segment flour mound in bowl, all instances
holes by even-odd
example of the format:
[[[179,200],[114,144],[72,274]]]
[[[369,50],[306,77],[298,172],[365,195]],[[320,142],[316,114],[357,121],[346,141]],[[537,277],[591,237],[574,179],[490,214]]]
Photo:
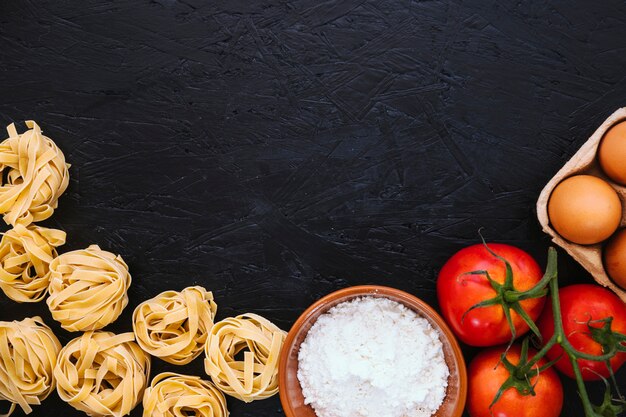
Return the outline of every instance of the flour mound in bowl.
[[[442,403],[446,392],[449,370],[444,359],[443,347],[438,333],[427,320],[405,306],[386,298],[362,297],[336,305],[314,323],[300,347],[298,377],[306,403],[313,407],[318,417],[428,417],[435,413]]]

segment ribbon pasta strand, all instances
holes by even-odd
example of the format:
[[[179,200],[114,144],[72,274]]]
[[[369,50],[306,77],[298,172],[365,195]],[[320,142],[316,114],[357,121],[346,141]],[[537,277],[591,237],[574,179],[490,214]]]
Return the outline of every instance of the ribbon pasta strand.
[[[0,214],[3,214],[5,223],[12,225],[20,223],[26,225],[49,218],[57,207],[58,199],[67,188],[69,181],[69,167],[62,152],[50,138],[43,136],[40,127],[33,121],[25,121],[29,130],[19,135],[13,123],[7,127],[9,137],[0,144],[0,168],[3,178],[0,188]]]
[[[268,398],[278,392],[278,363],[279,355],[286,333],[263,317],[251,313],[247,313],[233,318],[228,318],[217,323],[213,326],[205,346],[205,370],[217,387],[225,393],[246,402]],[[244,361],[236,360],[235,357],[243,351]]]
[[[57,392],[62,399],[78,410],[85,412],[90,416],[109,416],[120,417],[128,414],[141,400],[148,380],[150,369],[150,359],[134,341],[133,333],[116,334],[100,331],[90,331],[71,341],[60,351],[54,373],[57,383]]]
[[[181,292],[173,291],[166,291],[149,300],[142,303],[133,311],[133,329],[138,343],[145,351],[170,363],[178,365],[187,364],[200,355],[206,341],[208,333],[212,327],[217,308],[212,293],[199,286],[185,288]]]
[[[127,291],[131,283],[131,277],[126,264],[120,256],[100,249],[97,245],[92,245],[85,249],[61,254],[50,263],[50,275],[49,296],[46,301],[54,319],[59,322],[63,328],[69,331],[88,331],[100,329],[116,320],[128,303]]]
[[[12,322],[0,322],[0,399],[7,400],[12,403],[8,413],[1,417],[9,417],[18,404],[27,415],[32,412],[31,405],[39,405],[50,393],[54,389],[55,383],[53,371],[61,345],[51,329],[44,323],[40,317],[36,317]]]
[[[0,288],[11,299],[18,302],[38,302],[44,298],[48,290],[50,270],[49,265],[58,254],[55,248],[65,244],[66,233],[60,230],[50,229],[32,225],[27,227],[19,224],[4,234],[0,242]]]
[[[155,376],[150,386],[146,389],[143,401],[143,417],[185,417],[191,415],[199,417],[229,417],[225,396],[212,383],[195,376],[190,376],[167,372]]]

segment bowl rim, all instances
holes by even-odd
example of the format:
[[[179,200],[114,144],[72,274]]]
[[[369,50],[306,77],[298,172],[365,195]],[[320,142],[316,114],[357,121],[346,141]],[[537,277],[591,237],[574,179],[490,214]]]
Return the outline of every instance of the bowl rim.
[[[330,293],[320,298],[307,308],[298,318],[291,327],[285,339],[280,353],[278,370],[279,382],[279,395],[283,411],[287,417],[298,417],[287,398],[285,387],[287,375],[285,368],[288,358],[288,353],[295,340],[296,335],[304,324],[311,319],[311,316],[328,303],[340,298],[366,296],[376,294],[383,296],[392,296],[418,306],[425,314],[437,324],[442,334],[442,343],[450,345],[454,357],[458,364],[460,391],[454,417],[460,417],[465,409],[468,381],[466,363],[459,343],[452,331],[445,321],[434,308],[420,298],[409,293],[392,287],[377,285],[358,285],[344,288]]]

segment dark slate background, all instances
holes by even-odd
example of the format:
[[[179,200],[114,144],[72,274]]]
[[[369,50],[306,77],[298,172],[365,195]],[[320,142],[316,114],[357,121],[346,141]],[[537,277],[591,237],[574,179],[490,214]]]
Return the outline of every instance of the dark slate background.
[[[159,0],[83,1],[6,0],[0,2],[0,124],[34,118],[71,161],[71,184],[54,216],[43,224],[68,231],[67,251],[96,243],[125,257],[133,277],[129,306],[110,331],[131,331],[130,314],[138,303],[165,290],[200,284],[213,291],[219,306],[218,319],[249,311],[264,315],[286,330],[308,305],[328,292],[354,284],[374,283],[399,287],[436,305],[435,282],[438,269],[458,248],[478,242],[477,230],[484,225],[487,239],[518,245],[544,263],[549,242],[536,221],[534,205],[541,188],[613,110],[626,104],[626,7],[622,0],[584,1],[471,1],[347,0],[341,1]],[[54,324],[44,304],[18,305],[0,294],[0,320],[11,320],[41,314],[65,343],[74,337]],[[249,404],[228,399],[233,417],[282,415],[278,397]],[[81,415],[53,394],[32,416]],[[589,281],[589,276],[563,253],[560,262],[562,282]],[[566,416],[582,416],[573,383],[566,381]],[[201,359],[179,369],[154,359],[153,374],[167,369],[203,375]],[[625,369],[617,377],[626,386]]]

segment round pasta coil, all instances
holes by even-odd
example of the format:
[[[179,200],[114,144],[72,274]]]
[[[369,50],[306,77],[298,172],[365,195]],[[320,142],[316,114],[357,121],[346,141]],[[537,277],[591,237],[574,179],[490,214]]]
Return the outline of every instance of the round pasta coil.
[[[184,417],[192,415],[199,417],[228,417],[229,413],[224,395],[212,383],[195,376],[190,376],[167,372],[155,376],[150,386],[146,390],[143,400],[143,417]]]
[[[90,331],[71,341],[60,351],[54,371],[54,376],[57,382],[57,392],[61,398],[75,408],[91,416],[113,416],[118,417],[126,415],[140,402],[149,377],[150,367],[150,358],[134,341],[133,333],[116,334],[100,331]]]
[[[0,399],[6,400],[12,403],[7,416],[11,415],[18,404],[27,415],[32,411],[31,405],[39,405],[54,389],[55,383],[53,372],[61,346],[58,340],[49,327],[44,323],[40,317],[36,317],[12,322],[0,322]]]
[[[126,264],[120,256],[100,249],[97,245],[92,245],[85,249],[61,254],[50,263],[50,275],[49,296],[46,301],[54,319],[59,322],[63,328],[69,331],[88,331],[100,329],[116,320],[128,303],[127,291],[131,283],[131,277]]]
[[[268,398],[278,392],[278,363],[279,355],[286,333],[263,317],[251,313],[247,313],[233,318],[228,318],[214,324],[205,346],[205,370],[217,387],[225,393],[246,402]],[[243,351],[243,360],[234,359]]]
[[[0,289],[11,299],[18,302],[37,302],[42,300],[47,293],[49,282],[49,265],[58,254],[55,248],[65,244],[66,233],[60,230],[50,229],[32,225],[27,227],[18,224],[3,235],[0,241]]]
[[[0,169],[3,179],[0,188],[0,214],[3,214],[5,223],[13,225],[20,223],[26,225],[49,218],[57,207],[58,199],[67,188],[69,181],[69,167],[62,152],[50,138],[43,136],[40,127],[33,121],[25,121],[29,130],[19,135],[13,123],[7,127],[9,137],[0,144]]]
[[[212,327],[217,308],[212,293],[199,286],[185,288],[181,292],[173,291],[166,291],[149,300],[142,303],[133,311],[133,328],[137,342],[145,351],[170,363],[178,365],[187,364],[201,354],[209,332]]]

